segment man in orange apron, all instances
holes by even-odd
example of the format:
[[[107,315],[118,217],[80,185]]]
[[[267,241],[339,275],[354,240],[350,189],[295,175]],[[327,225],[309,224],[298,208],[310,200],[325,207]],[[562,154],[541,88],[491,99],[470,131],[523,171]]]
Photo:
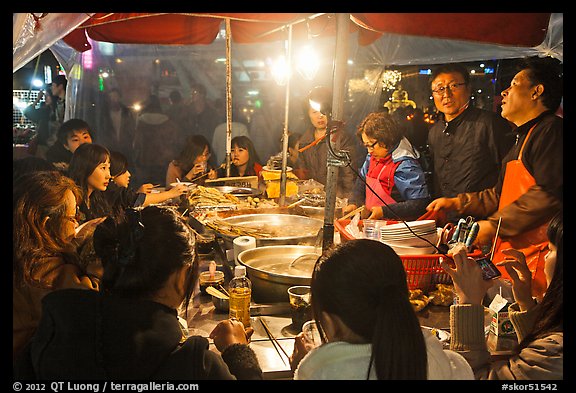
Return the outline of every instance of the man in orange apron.
[[[502,219],[493,259],[494,264],[503,261],[505,256],[501,251],[508,248],[514,248],[523,252],[532,274],[534,296],[539,297],[545,292],[546,284],[543,268],[547,247],[546,228],[550,219],[563,206],[563,119],[553,114],[560,104],[563,92],[562,81],[556,60],[548,58],[526,61],[513,79],[509,87],[502,92],[502,117],[516,125],[517,141],[503,161],[503,173],[495,187],[474,193],[463,193],[454,198],[439,198],[428,205],[427,210],[437,211],[441,209],[456,210],[461,214],[469,214],[479,218],[488,217],[479,222],[480,228],[475,244],[485,250],[490,250],[494,240],[498,221]],[[503,278],[510,278],[504,268],[499,266]]]

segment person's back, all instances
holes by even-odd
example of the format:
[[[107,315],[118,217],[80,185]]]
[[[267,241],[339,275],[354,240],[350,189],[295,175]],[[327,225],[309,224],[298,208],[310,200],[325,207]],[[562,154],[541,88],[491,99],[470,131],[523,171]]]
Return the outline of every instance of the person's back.
[[[153,183],[163,184],[165,179],[165,172],[168,164],[177,153],[181,129],[168,116],[163,113],[158,98],[154,96],[153,98],[145,111],[139,116],[134,143],[135,167],[135,171],[136,183],[141,183],[145,181],[149,181]]]
[[[454,352],[442,349],[441,343],[429,332],[422,329],[410,301],[405,269],[400,258],[389,246],[376,240],[360,239],[346,242],[327,251],[317,261],[312,275],[311,296],[313,314],[323,343],[304,355],[306,348],[301,334],[296,337],[291,366],[295,370],[294,379],[409,379],[413,380],[436,379],[474,379],[471,368],[462,356]]]
[[[136,125],[136,119],[133,113],[122,102],[122,96],[119,88],[114,88],[106,93],[106,105],[102,115],[102,120],[97,141],[97,143],[101,144],[109,149],[117,150],[123,154],[132,162],[133,145]]]
[[[208,339],[197,336],[187,337],[179,322],[177,309],[182,305],[187,308],[197,281],[198,267],[194,234],[183,217],[173,209],[151,206],[143,209],[127,211],[126,220],[115,222],[109,219],[97,227],[94,233],[94,250],[105,268],[100,293],[75,290],[63,290],[45,297],[43,301],[43,317],[33,343],[17,368],[17,377],[30,377],[55,380],[69,379],[108,380],[235,379],[233,378],[261,379],[262,373],[254,353],[247,345],[249,335],[238,322],[229,320],[219,325],[221,331],[211,335],[222,356],[208,349]]]

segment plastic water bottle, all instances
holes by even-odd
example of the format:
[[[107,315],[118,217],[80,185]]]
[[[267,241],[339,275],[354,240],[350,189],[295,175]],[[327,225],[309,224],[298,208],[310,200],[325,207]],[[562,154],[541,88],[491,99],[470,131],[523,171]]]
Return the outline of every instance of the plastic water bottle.
[[[246,276],[246,266],[240,265],[235,267],[234,272],[234,278],[230,281],[229,286],[230,299],[229,300],[229,317],[241,321],[244,325],[246,327],[250,326],[250,313],[251,291],[251,281]]]

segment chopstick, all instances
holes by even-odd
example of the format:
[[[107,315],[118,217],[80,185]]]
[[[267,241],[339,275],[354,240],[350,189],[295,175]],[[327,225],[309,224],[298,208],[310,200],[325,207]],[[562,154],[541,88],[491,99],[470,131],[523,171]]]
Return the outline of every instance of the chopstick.
[[[286,208],[290,208],[294,207],[298,205],[306,200],[307,199],[303,198],[287,206]]]
[[[491,252],[490,256],[490,260],[493,260],[493,257],[497,241],[501,224],[502,218],[501,216],[499,219],[497,228],[495,236],[494,241]]]
[[[363,205],[348,213],[339,219],[342,220],[343,220],[355,215],[357,213],[363,210],[365,206]]]
[[[230,296],[230,295],[226,289],[220,284],[219,285],[219,286],[223,293],[227,295],[229,298]]]
[[[288,355],[271,332],[269,328],[266,323],[262,317],[259,318],[259,319],[266,332],[267,335],[284,364],[286,365],[286,362],[284,358],[278,349],[279,348],[289,360],[290,357]]]

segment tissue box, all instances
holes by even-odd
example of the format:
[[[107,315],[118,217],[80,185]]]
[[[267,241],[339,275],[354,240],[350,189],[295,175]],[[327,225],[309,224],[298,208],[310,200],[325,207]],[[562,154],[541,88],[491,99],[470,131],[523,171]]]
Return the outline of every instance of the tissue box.
[[[492,313],[490,327],[490,332],[496,336],[515,336],[515,330],[509,317],[508,312],[508,307],[510,304],[507,299],[503,298],[500,294],[496,294],[489,307]]]

